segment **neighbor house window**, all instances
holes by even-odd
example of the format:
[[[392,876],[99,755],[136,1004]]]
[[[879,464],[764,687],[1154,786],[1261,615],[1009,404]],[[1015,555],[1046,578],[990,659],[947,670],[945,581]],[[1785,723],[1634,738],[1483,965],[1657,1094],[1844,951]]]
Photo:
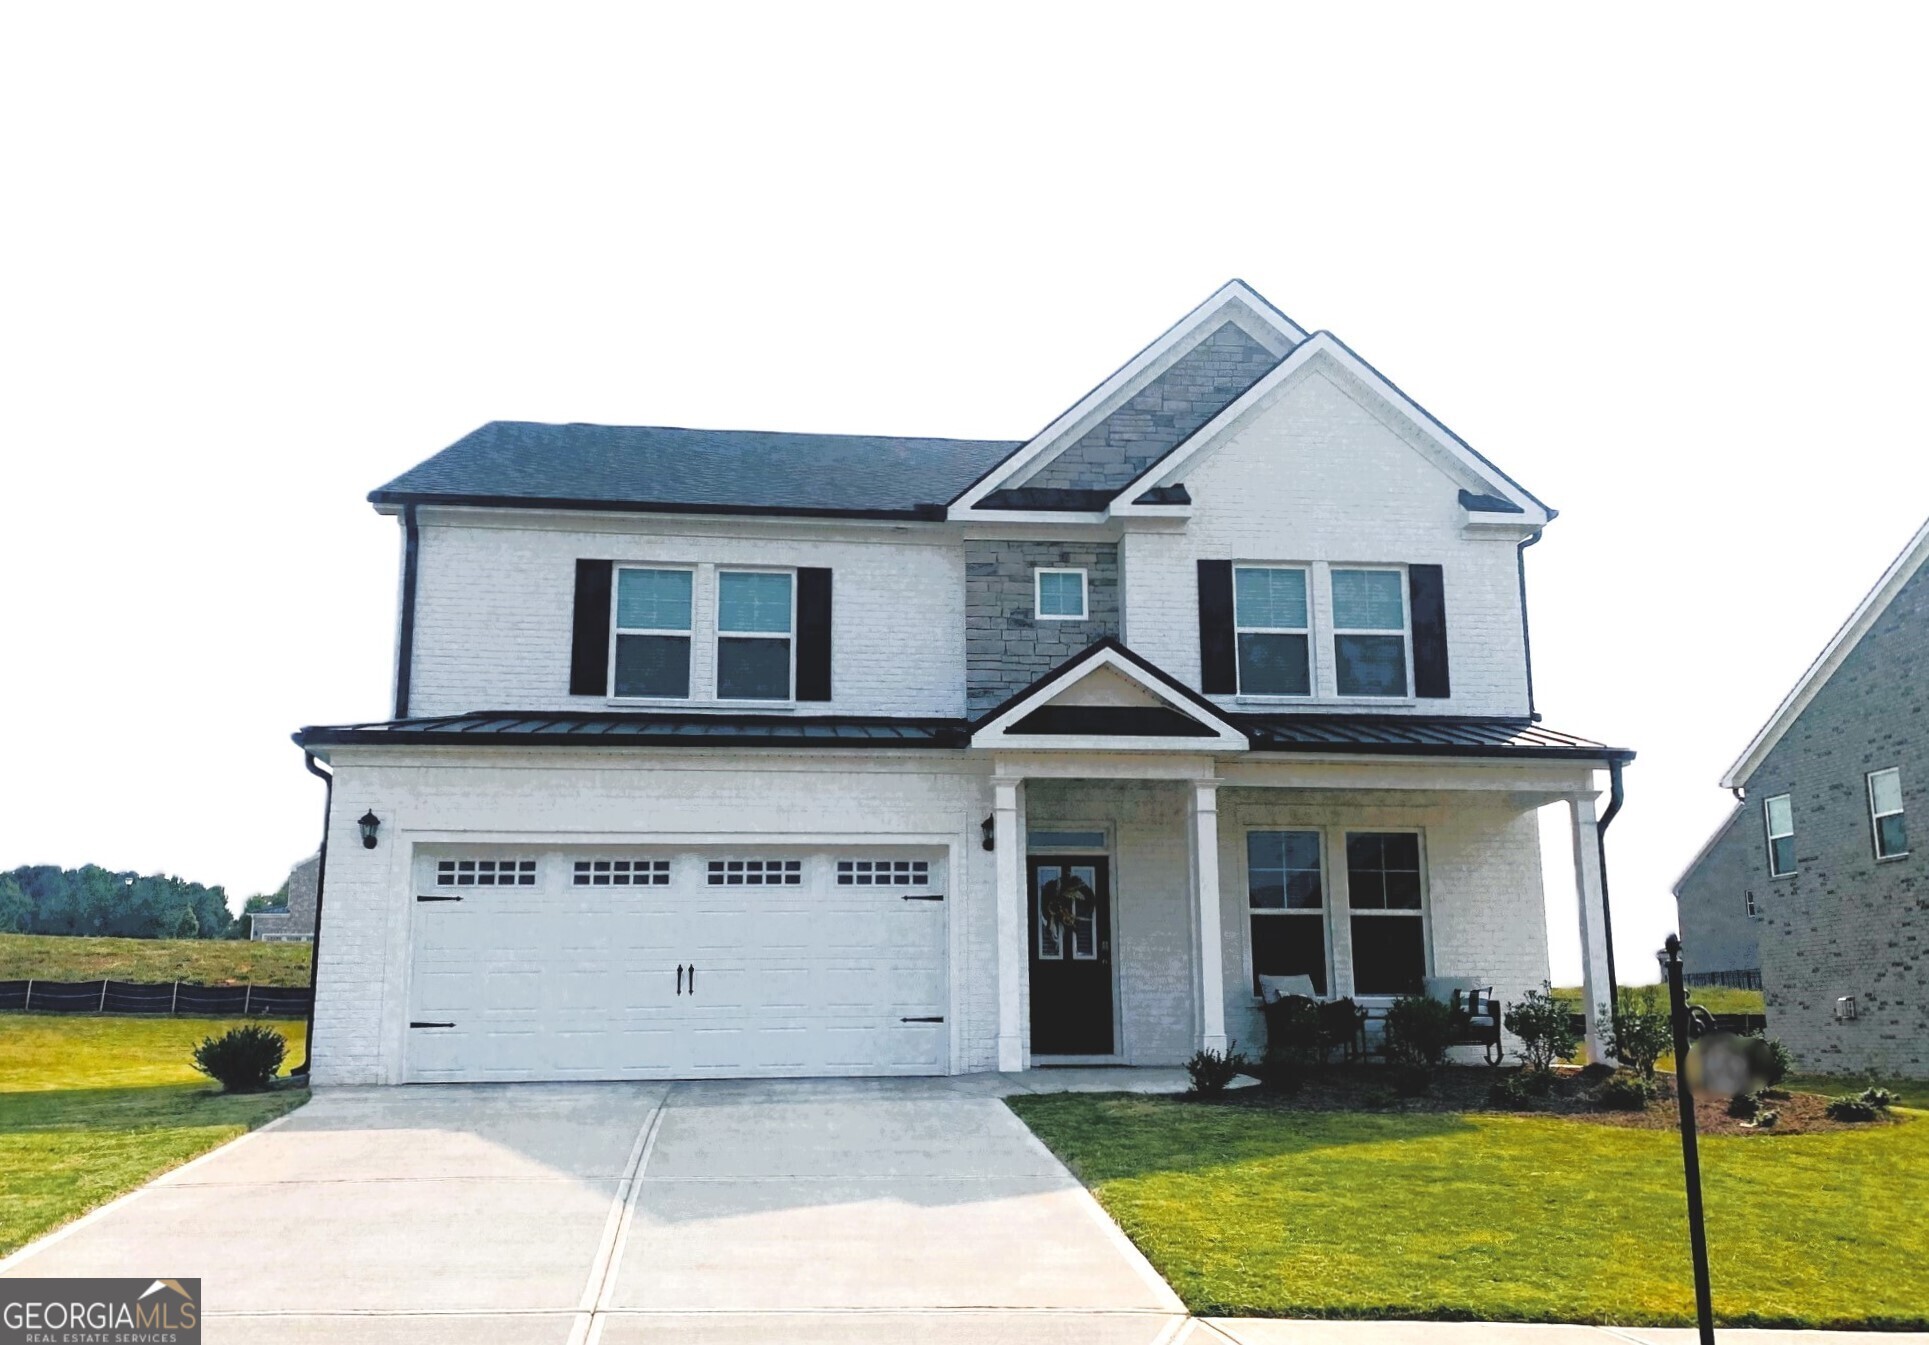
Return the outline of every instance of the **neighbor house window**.
[[[1785,794],[1768,798],[1764,803],[1764,813],[1770,876],[1787,876],[1796,872],[1791,797]]]
[[[616,571],[614,637],[611,678],[612,694],[619,697],[685,699],[690,695],[692,572],[686,569],[654,569],[619,567]]]
[[[742,571],[726,570],[718,573],[717,698],[780,701],[791,700],[792,677],[793,575],[789,572]]]
[[[1084,620],[1088,617],[1086,571],[1082,569],[1039,569],[1035,573],[1037,617],[1043,620]]]
[[[1355,991],[1362,994],[1403,995],[1420,993],[1426,971],[1425,936],[1419,834],[1411,832],[1348,833],[1346,850]]]
[[[1259,990],[1259,977],[1304,975],[1310,977],[1318,995],[1327,994],[1327,960],[1320,832],[1311,830],[1249,831],[1247,838],[1247,869],[1250,941],[1255,991]]]
[[[1395,569],[1335,569],[1331,571],[1336,689],[1341,696],[1401,697],[1408,694],[1408,641],[1404,573]]]
[[[1871,773],[1867,777],[1876,858],[1898,857],[1908,853],[1899,769],[1892,768]]]
[[[1307,570],[1300,568],[1239,566],[1234,570],[1234,619],[1237,646],[1238,692],[1243,695],[1307,696],[1311,691],[1309,607],[1307,597]]]
[[[1755,918],[1759,916],[1759,912],[1755,896],[1752,890],[1746,890],[1744,894],[1744,904],[1746,917]]]

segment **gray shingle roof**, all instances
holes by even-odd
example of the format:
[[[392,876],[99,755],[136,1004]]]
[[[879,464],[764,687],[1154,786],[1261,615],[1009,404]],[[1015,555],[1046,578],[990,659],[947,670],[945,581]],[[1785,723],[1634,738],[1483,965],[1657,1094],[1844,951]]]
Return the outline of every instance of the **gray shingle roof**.
[[[512,422],[490,422],[370,494],[376,504],[426,503],[863,517],[874,516],[941,517],[943,506],[1021,445],[1017,442]]]

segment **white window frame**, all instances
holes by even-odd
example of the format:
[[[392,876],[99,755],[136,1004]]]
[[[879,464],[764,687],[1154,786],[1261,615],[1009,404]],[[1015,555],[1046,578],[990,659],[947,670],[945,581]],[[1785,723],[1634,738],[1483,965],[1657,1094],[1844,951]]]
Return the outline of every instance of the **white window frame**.
[[[1347,824],[1338,828],[1338,861],[1346,876],[1346,916],[1349,953],[1353,946],[1351,922],[1355,916],[1410,918],[1417,915],[1421,922],[1423,964],[1422,977],[1438,975],[1433,954],[1429,854],[1426,832],[1423,828],[1392,825]],[[1346,851],[1348,838],[1357,835],[1407,834],[1416,837],[1420,903],[1419,909],[1357,908],[1352,905],[1352,881]],[[1374,1002],[1390,1001],[1398,997],[1383,991],[1359,991],[1357,985],[1357,961],[1349,956],[1352,997]]]
[[[1246,918],[1241,932],[1245,947],[1245,982],[1257,1004],[1264,1001],[1257,991],[1256,949],[1252,935],[1252,917],[1287,915],[1302,917],[1318,915],[1321,926],[1325,967],[1326,999],[1338,998],[1333,925],[1334,888],[1331,878],[1331,837],[1329,827],[1316,824],[1273,822],[1243,827],[1240,857],[1241,878],[1245,895],[1242,906]],[[1321,906],[1315,910],[1288,907],[1264,908],[1252,906],[1251,834],[1307,832],[1318,836]]]
[[[695,641],[697,618],[698,573],[694,564],[640,562],[619,562],[612,568],[609,624],[610,631],[605,684],[607,701],[628,704],[684,704],[696,699],[695,672]],[[682,697],[618,695],[615,685],[618,638],[622,635],[645,635],[683,637],[687,640],[686,695]],[[691,576],[690,626],[681,630],[662,628],[626,628],[619,625],[619,597],[621,589],[621,574],[623,570],[681,572]]]
[[[1871,837],[1875,858],[1879,861],[1905,858],[1911,853],[1908,849],[1886,854],[1882,851],[1879,824],[1883,818],[1898,816],[1904,817],[1906,831],[1906,805],[1878,813],[1875,797],[1875,783],[1878,776],[1895,776],[1897,795],[1901,795],[1900,767],[1892,767],[1866,773],[1865,783],[1869,804],[1871,827]]]
[[[1233,590],[1234,662],[1236,695],[1240,700],[1259,703],[1276,702],[1303,702],[1315,698],[1319,689],[1318,644],[1314,634],[1315,611],[1314,566],[1309,562],[1273,561],[1249,561],[1233,563]],[[1244,634],[1267,635],[1304,635],[1306,643],[1307,669],[1307,691],[1303,694],[1249,691],[1244,688],[1239,655],[1239,637]],[[1302,628],[1240,625],[1237,598],[1238,572],[1242,570],[1292,570],[1301,572],[1306,606],[1306,625]]]
[[[1799,871],[1799,866],[1794,862],[1793,849],[1791,844],[1791,867],[1785,871],[1778,871],[1776,867],[1774,841],[1785,838],[1792,840],[1797,834],[1793,818],[1792,795],[1787,793],[1766,797],[1763,801],[1763,816],[1767,864],[1770,879],[1792,877]],[[1778,800],[1788,803],[1789,819],[1789,831],[1782,833],[1774,832],[1771,817],[1771,806]]]
[[[794,706],[796,702],[797,615],[798,590],[797,569],[793,567],[758,565],[718,565],[716,569],[713,594],[715,616],[712,634],[712,700],[733,706]],[[786,639],[789,643],[787,695],[781,698],[758,698],[724,697],[721,693],[721,642],[726,639],[758,639]],[[725,574],[750,574],[787,575],[790,580],[790,608],[787,632],[725,631],[722,624],[722,587]]]
[[[1407,568],[1404,564],[1329,563],[1325,566],[1327,610],[1331,624],[1325,643],[1330,647],[1334,678],[1333,688],[1336,699],[1371,704],[1399,703],[1414,700],[1414,647],[1410,590]],[[1395,634],[1394,630],[1345,627],[1339,626],[1333,590],[1335,572],[1394,572],[1399,578],[1403,622],[1399,634],[1404,646],[1404,692],[1392,695],[1378,695],[1355,692],[1340,692],[1338,685],[1339,670],[1338,641],[1341,636],[1390,636]]]
[[[1086,569],[1081,567],[1036,567],[1034,571],[1034,599],[1033,610],[1035,619],[1042,621],[1089,621],[1090,604],[1089,577]],[[1048,574],[1053,575],[1069,574],[1079,576],[1080,611],[1076,614],[1045,613],[1042,603],[1042,578]]]
[[[1755,895],[1751,889],[1744,889],[1744,903],[1745,915],[1752,919],[1761,918]]]

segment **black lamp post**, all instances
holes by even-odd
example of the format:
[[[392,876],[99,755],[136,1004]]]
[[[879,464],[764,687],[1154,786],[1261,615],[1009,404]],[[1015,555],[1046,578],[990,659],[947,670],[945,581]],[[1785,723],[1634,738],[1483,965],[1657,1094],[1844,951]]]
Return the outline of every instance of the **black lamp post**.
[[[1702,1345],[1714,1345],[1710,1281],[1697,1142],[1694,1099],[1689,1080],[1689,1017],[1684,988],[1680,938],[1671,933],[1657,956],[1666,974],[1669,990],[1676,1079],[1677,1107],[1681,1130],[1688,1217],[1695,1285],[1699,1340]]]
[[[370,808],[357,822],[365,849],[374,849],[377,844],[377,834],[382,821]]]

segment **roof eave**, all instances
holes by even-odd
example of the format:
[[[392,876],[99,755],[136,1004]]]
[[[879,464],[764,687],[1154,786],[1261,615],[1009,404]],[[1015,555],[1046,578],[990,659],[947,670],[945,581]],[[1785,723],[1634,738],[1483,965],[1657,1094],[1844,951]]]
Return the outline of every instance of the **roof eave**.
[[[807,506],[623,501],[522,496],[469,495],[379,490],[370,493],[366,499],[381,512],[390,512],[408,505],[526,510],[548,510],[714,516],[789,517],[897,521],[943,522],[948,514],[943,504],[921,504],[899,509],[854,509]]]

